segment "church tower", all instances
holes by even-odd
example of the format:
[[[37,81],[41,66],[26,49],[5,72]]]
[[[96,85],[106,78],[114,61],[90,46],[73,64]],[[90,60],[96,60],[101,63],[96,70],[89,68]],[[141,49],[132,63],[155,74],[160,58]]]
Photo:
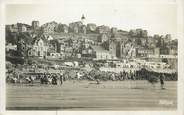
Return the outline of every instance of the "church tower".
[[[84,15],[84,13],[81,18],[81,23],[82,21],[83,25],[85,25],[85,21],[86,19]]]

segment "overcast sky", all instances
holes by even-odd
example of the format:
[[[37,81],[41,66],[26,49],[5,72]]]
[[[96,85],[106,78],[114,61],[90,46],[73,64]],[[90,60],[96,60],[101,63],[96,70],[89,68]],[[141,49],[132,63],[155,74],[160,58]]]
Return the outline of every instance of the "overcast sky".
[[[120,29],[130,31],[128,30],[133,29],[140,28],[148,30],[149,35],[158,34],[164,35],[170,33],[174,39],[176,38],[177,30],[177,10],[175,4],[125,4],[121,2],[112,2],[115,0],[108,0],[108,2],[92,2],[87,1],[80,2],[66,2],[54,4],[26,4],[28,5],[22,4],[6,5],[6,24],[11,24],[19,22],[30,24],[32,20],[39,20],[41,25],[47,22],[54,21],[59,22],[67,24],[74,21],[79,21],[83,13],[86,18],[86,23],[95,23],[98,25],[107,25],[111,27],[117,27]],[[75,1],[81,1],[77,0]]]

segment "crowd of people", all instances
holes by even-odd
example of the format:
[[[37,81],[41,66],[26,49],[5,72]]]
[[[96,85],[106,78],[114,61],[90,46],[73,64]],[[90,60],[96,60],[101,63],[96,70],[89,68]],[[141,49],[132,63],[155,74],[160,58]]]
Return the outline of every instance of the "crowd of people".
[[[73,71],[63,71],[59,73],[50,73],[46,72],[42,73],[23,73],[13,72],[13,71],[6,74],[6,82],[9,83],[31,83],[29,84],[37,83],[44,84],[57,85],[61,85],[67,80],[84,80],[97,81],[98,84],[100,80],[101,81],[106,81],[110,80],[115,81],[134,80],[147,80],[152,76],[154,76],[159,79],[161,75],[165,75],[164,80],[169,81],[176,81],[177,79],[177,73],[170,73],[172,74],[166,73],[160,73],[149,71],[145,70],[147,69],[141,69],[143,70],[135,71],[128,71],[130,72],[123,71],[119,73],[109,72],[105,72],[97,70],[93,70],[88,72],[86,71],[79,71],[81,70]],[[73,73],[73,74],[70,73],[74,72]]]

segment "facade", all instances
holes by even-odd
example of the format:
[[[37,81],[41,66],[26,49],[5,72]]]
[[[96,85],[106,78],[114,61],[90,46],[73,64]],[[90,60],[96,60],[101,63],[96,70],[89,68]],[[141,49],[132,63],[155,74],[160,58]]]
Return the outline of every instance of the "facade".
[[[68,26],[65,24],[63,24],[62,27],[63,28],[62,32],[67,33],[69,32]]]
[[[100,33],[98,34],[103,33],[109,33],[111,31],[109,27],[104,25],[100,26],[99,25],[96,29],[97,33]]]
[[[79,27],[78,26],[74,26],[73,29],[73,33],[79,33]]]
[[[32,29],[34,30],[39,28],[39,21],[32,21]]]
[[[55,27],[55,31],[61,33],[59,32],[68,33],[68,26],[65,24],[59,24]]]
[[[116,55],[115,55],[108,51],[103,48],[104,47],[98,46],[94,46],[92,47],[94,51],[93,53],[95,58],[93,59],[96,60],[112,60],[117,59]]]
[[[48,47],[46,42],[41,38],[38,38],[34,40],[32,45],[29,49],[28,52],[28,56],[33,57],[46,58],[47,54]]]
[[[115,56],[116,56],[117,51],[116,47],[117,49],[116,45],[117,46],[116,42],[109,40],[108,41],[109,43],[108,50],[110,53],[111,54]]]
[[[117,57],[122,58],[135,58],[136,56],[136,49],[133,45],[132,43],[124,41],[119,41],[117,44],[117,48],[116,53]]]
[[[109,38],[107,34],[103,33],[98,36],[98,40],[97,41],[102,43],[108,40]]]
[[[17,45],[13,45],[10,43],[6,45],[6,51],[14,50],[15,52],[17,49]]]
[[[18,29],[17,24],[14,24],[10,25],[6,25],[6,30],[10,31],[11,32],[18,32]]]
[[[61,58],[63,56],[59,53],[53,52],[51,54],[50,52],[48,56],[47,54],[47,58],[51,58],[56,59]]]
[[[160,54],[160,48],[154,48],[154,55],[159,56]]]
[[[153,55],[154,54],[154,50],[152,49],[138,48],[136,48],[136,57],[148,57],[149,55]]]
[[[178,53],[176,48],[170,48],[169,51],[169,55],[177,55]]]
[[[160,48],[160,55],[169,55],[169,48]]]
[[[155,39],[151,36],[149,36],[147,40],[147,46],[150,48],[156,48],[156,43]]]
[[[123,57],[123,50],[122,52],[124,45],[125,44],[121,41],[118,41],[116,49],[117,49],[116,53],[118,54],[116,56],[119,58]]]
[[[143,30],[139,28],[137,29],[133,29],[129,31],[129,35],[133,37],[141,37],[145,38],[148,37],[148,33],[147,30]]]
[[[61,53],[64,52],[65,46],[66,46],[64,40],[61,39],[55,40],[56,39],[52,40],[51,39],[50,43],[49,43],[53,50],[53,52]]]
[[[141,36],[144,38],[147,38],[148,37],[148,33],[147,30],[142,30]]]
[[[18,55],[23,57],[26,56],[27,56],[27,51],[29,47],[29,45],[27,45],[23,39],[19,39],[21,40],[18,40],[17,45],[17,49]]]
[[[81,33],[86,34],[87,32],[86,26],[84,24],[81,28]]]
[[[96,32],[96,24],[90,23],[88,24],[87,25],[87,31],[88,33],[92,33]]]
[[[74,22],[69,24],[69,32],[77,33],[81,32],[81,28],[83,25],[84,24],[80,21],[76,22]]]
[[[84,49],[82,49],[81,54],[82,57],[93,57],[93,53],[94,53],[93,49],[89,47],[90,48]]]
[[[84,15],[84,13],[81,18],[81,21],[84,25],[86,23],[86,19]]]
[[[25,25],[21,23],[17,23],[18,31],[21,32],[26,32],[27,30],[27,29],[26,25]]]
[[[114,34],[118,33],[117,32],[117,28],[113,27],[111,29],[111,33]]]
[[[53,33],[55,30],[56,25],[57,27],[57,23],[54,21],[47,23],[41,26],[41,30],[42,28],[43,32],[48,33]]]
[[[110,52],[110,54],[115,55],[113,56],[117,56],[117,42],[111,39],[107,39],[109,40],[105,41],[102,45],[104,49]]]
[[[49,36],[46,36],[47,40],[49,41],[54,39],[51,35],[47,35]]]

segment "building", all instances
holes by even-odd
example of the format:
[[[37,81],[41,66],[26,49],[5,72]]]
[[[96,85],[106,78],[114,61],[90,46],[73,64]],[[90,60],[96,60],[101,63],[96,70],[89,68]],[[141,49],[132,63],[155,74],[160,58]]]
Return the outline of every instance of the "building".
[[[65,24],[59,24],[55,27],[55,31],[61,33],[59,32],[68,33],[68,26]]]
[[[48,49],[52,49],[52,53],[53,52],[61,53],[65,51],[64,50],[66,46],[64,39],[54,39],[52,40],[51,40],[49,44],[50,48]]]
[[[136,56],[136,49],[132,43],[131,42],[127,42],[126,40],[124,41],[118,41],[117,44],[116,50],[117,48],[116,53],[117,57],[122,58],[135,58]]]
[[[63,31],[62,29],[62,32],[67,33],[69,32],[68,26],[65,24],[63,24],[62,27]]]
[[[54,21],[47,23],[42,25],[41,28],[43,31],[43,32],[47,33],[51,33],[55,32],[55,28],[57,25],[58,24]]]
[[[6,45],[6,50],[7,52],[11,50],[12,50],[16,51],[17,49],[17,45],[13,45],[10,43]]]
[[[74,22],[69,24],[69,32],[77,33],[81,32],[81,28],[83,25],[84,24],[80,21],[76,22]]]
[[[160,48],[154,48],[154,54],[155,56],[159,56],[160,54]]]
[[[148,57],[149,55],[153,55],[154,54],[154,50],[152,49],[138,48],[136,48],[136,57]]]
[[[64,55],[67,59],[67,57],[71,57],[75,55],[72,54],[74,54],[73,52],[73,48],[71,47],[65,47],[64,50]]]
[[[169,48],[163,47],[161,47],[160,50],[160,55],[169,55]]]
[[[125,44],[121,41],[118,41],[117,45],[116,49],[117,47],[117,52],[116,50],[117,54],[116,56],[119,58],[123,57],[123,50],[122,52],[124,45]]]
[[[116,27],[112,27],[111,29],[111,33],[114,34],[118,33],[117,32],[117,28]]]
[[[109,36],[107,34],[103,33],[101,33],[98,37],[97,41],[102,43],[108,40],[109,38]]]
[[[127,41],[129,39],[128,36],[129,38],[128,33],[129,32],[123,31],[119,32],[118,32],[111,34],[111,38],[114,39],[118,40]]]
[[[21,56],[22,57],[27,57],[28,55],[28,49],[32,47],[33,39],[32,37],[24,33],[19,33],[20,35],[17,42],[17,55]]]
[[[155,39],[151,36],[149,36],[147,40],[147,46],[150,48],[156,48],[156,43]]]
[[[112,55],[116,56],[117,50],[116,52],[117,48],[116,50],[117,46],[116,42],[109,39],[108,41],[109,43],[108,48],[108,52],[109,50],[110,54],[114,54]]]
[[[178,54],[177,49],[178,48],[170,48],[169,51],[169,55],[177,55]]]
[[[109,53],[115,56],[117,56],[117,42],[111,39],[106,40],[108,41],[103,42],[102,46],[105,50],[109,51]]]
[[[87,32],[86,26],[84,24],[81,28],[81,33],[86,34]]]
[[[43,37],[37,37],[33,40],[32,45],[28,50],[28,55],[29,57],[33,57],[46,58],[47,56],[48,45],[46,41],[45,41]]]
[[[147,44],[147,38],[142,37],[141,39],[140,37],[141,45],[141,46],[145,47]]]
[[[83,49],[82,48],[81,55],[83,57],[93,57],[94,55],[93,56],[94,52],[93,50],[90,46],[89,48]]]
[[[131,29],[129,32],[129,35],[132,37],[136,37],[137,35],[137,31],[135,29]]]
[[[10,25],[6,25],[6,30],[10,31],[11,32],[18,32],[18,28],[17,24],[14,24]]]
[[[147,30],[142,30],[141,36],[144,38],[147,38],[148,37],[148,33]]]
[[[49,35],[45,37],[48,41],[55,39],[50,35]]]
[[[51,52],[51,54],[50,52],[48,56],[47,54],[47,58],[53,59],[57,59],[62,58],[62,55],[59,53],[55,52]]]
[[[86,22],[86,19],[84,15],[84,13],[81,18],[81,22],[82,22],[84,26]]]
[[[178,59],[177,55],[151,55],[148,57],[148,61],[161,62],[163,62],[169,65],[170,67],[168,68],[173,69],[177,71],[178,67]]]
[[[39,28],[39,21],[32,21],[32,29],[35,30]]]
[[[100,33],[98,34],[103,33],[109,33],[111,31],[109,27],[104,25],[100,26],[99,25],[96,29],[97,33]]]
[[[27,29],[26,25],[21,23],[17,23],[18,31],[19,32],[26,32],[27,30]]]
[[[88,24],[87,25],[87,33],[92,33],[96,32],[96,24],[90,23]]]
[[[94,56],[94,60],[112,60],[117,59],[116,55],[113,54],[107,50],[106,51],[103,47],[99,46],[92,46],[94,53],[93,51]]]
[[[141,37],[145,38],[148,37],[148,33],[147,30],[144,30],[139,28],[137,29],[133,29],[129,31],[129,35],[132,37]]]

